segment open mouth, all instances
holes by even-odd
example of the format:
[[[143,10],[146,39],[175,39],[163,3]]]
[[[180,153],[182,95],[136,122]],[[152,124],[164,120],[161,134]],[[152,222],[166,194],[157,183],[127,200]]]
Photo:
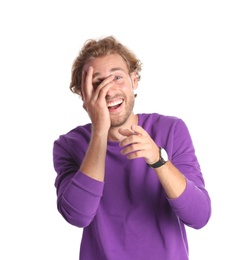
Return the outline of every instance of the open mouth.
[[[109,110],[114,110],[121,106],[122,102],[123,104],[123,99],[118,99],[111,101],[107,101],[107,106]]]

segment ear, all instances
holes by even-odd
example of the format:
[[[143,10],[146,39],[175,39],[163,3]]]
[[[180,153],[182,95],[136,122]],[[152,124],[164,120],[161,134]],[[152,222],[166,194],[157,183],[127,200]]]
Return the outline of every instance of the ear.
[[[134,91],[136,88],[137,90],[138,84],[138,80],[136,76],[136,72],[132,72],[131,74],[131,78]]]

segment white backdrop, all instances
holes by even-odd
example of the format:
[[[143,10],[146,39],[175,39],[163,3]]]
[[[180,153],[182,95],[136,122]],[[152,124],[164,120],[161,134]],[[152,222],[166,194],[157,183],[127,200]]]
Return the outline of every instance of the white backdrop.
[[[251,124],[252,48],[252,9],[249,1],[226,1],[222,0],[206,1],[138,1],[134,0],[120,1],[111,0],[101,1],[53,1],[13,1],[0,2],[0,16],[1,38],[0,42],[1,126],[1,145],[0,232],[1,242],[0,259],[12,259],[41,260],[50,259],[71,260],[78,259],[81,230],[65,222],[56,209],[56,192],[54,186],[55,174],[52,163],[52,144],[57,137],[76,126],[89,122],[79,98],[70,92],[69,88],[71,65],[83,43],[88,38],[113,35],[133,50],[144,64],[141,81],[139,86],[135,112],[154,112],[181,117],[189,127],[204,176],[207,188],[212,198],[212,216],[209,223],[201,230],[188,229],[190,252],[190,260],[252,259],[250,235],[252,231],[251,218],[251,162],[252,128]]]

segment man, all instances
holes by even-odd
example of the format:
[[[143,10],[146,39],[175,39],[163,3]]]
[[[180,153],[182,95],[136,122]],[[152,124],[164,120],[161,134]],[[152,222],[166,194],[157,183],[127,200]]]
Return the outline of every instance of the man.
[[[73,63],[70,89],[82,97],[84,108],[90,117],[91,123],[76,128],[61,136],[54,142],[53,153],[54,166],[57,173],[55,184],[57,191],[57,203],[59,212],[71,224],[83,228],[83,235],[80,250],[80,259],[95,260],[101,259],[118,260],[153,260],[158,259],[183,260],[188,259],[188,244],[185,227],[200,229],[206,225],[211,215],[211,201],[205,186],[204,181],[189,132],[183,120],[175,117],[156,114],[134,114],[133,109],[136,96],[134,92],[138,86],[142,65],[134,53],[111,36],[99,39],[86,41],[78,56]]]

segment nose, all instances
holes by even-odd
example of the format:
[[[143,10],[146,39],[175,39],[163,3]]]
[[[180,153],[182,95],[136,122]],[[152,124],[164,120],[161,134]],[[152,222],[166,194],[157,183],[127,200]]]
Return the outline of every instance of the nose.
[[[110,87],[107,92],[107,96],[113,96],[116,90],[116,85],[114,80],[110,83]]]

